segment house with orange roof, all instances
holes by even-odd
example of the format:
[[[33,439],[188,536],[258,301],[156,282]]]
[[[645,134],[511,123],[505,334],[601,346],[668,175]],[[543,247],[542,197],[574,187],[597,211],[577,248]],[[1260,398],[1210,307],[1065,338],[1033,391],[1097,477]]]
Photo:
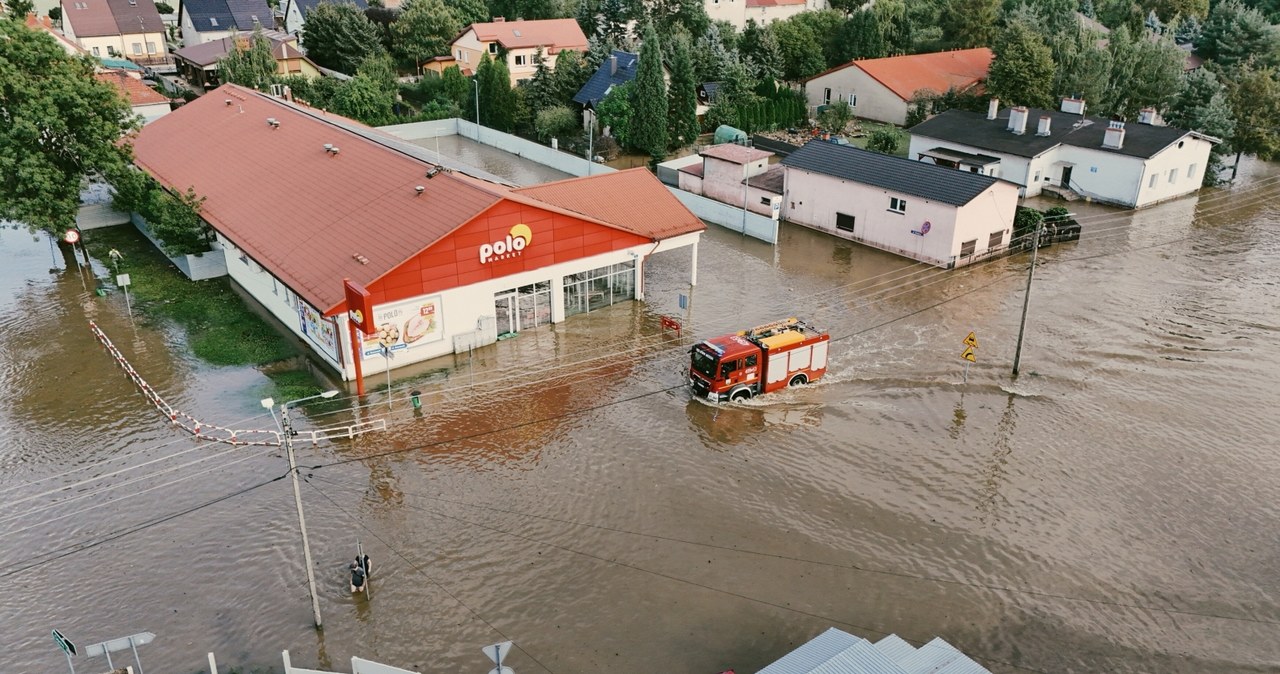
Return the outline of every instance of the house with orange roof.
[[[55,28],[51,19],[47,16],[38,16],[34,13],[28,13],[25,22],[28,28],[45,32],[53,36],[60,46],[68,55],[77,56],[88,53],[82,47],[70,40],[62,33]],[[1,8],[4,3],[0,3]]]
[[[744,29],[749,19],[761,25],[788,18],[805,11],[827,9],[830,4],[825,0],[704,0],[704,7],[711,21],[726,21],[734,25],[739,30]]]
[[[130,104],[133,111],[142,117],[145,125],[171,112],[170,100],[145,84],[140,80],[123,71],[114,70],[97,73],[93,76],[100,81],[106,82],[116,87]]]
[[[164,24],[155,6],[154,0],[64,0],[61,4],[63,30],[66,37],[94,56],[102,58],[113,56],[127,59],[139,65],[160,65],[168,63]]]
[[[804,84],[809,106],[813,109],[840,101],[848,102],[857,117],[901,126],[905,124],[910,101],[917,95],[927,93],[942,94],[949,90],[964,91],[970,90],[986,79],[994,54],[989,48],[979,48],[852,61],[809,78]]]
[[[216,238],[212,255],[223,256],[229,277],[310,348],[318,360],[346,379],[405,365],[491,343],[501,335],[533,330],[615,304],[644,298],[644,270],[650,255],[677,248],[696,247],[705,225],[644,168],[521,188],[442,166],[430,152],[342,118],[235,85],[224,85],[143,128],[132,141],[135,163],[165,187],[179,192],[191,188],[204,200],[200,214]],[[367,335],[354,327],[343,282],[348,279],[369,292],[375,331]]]
[[[470,24],[451,42],[451,55],[454,61],[439,65],[440,69],[456,64],[465,71],[475,69],[483,54],[489,54],[491,59],[504,59],[510,72],[512,86],[532,78],[537,67],[535,56],[540,49],[547,68],[554,69],[560,53],[567,50],[585,52],[588,48],[588,39],[574,19],[527,20],[509,21],[497,16],[492,22]]]

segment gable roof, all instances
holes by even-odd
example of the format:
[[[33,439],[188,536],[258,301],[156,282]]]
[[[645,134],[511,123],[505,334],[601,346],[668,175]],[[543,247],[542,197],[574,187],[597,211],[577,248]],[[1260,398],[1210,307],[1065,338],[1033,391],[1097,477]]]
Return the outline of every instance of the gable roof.
[[[809,78],[806,83],[814,81],[836,72],[852,67],[858,68],[883,85],[903,100],[909,100],[920,90],[930,90],[941,93],[953,88],[959,90],[967,89],[986,78],[995,54],[988,48],[980,48],[852,61]]]
[[[635,79],[638,67],[638,54],[619,50],[612,50],[610,59],[605,59],[595,72],[575,95],[572,100],[582,105],[594,107],[604,98],[613,87],[619,86]],[[616,69],[612,66],[616,59]]]
[[[744,164],[768,158],[774,153],[734,143],[722,143],[704,148],[698,153],[704,157],[709,157],[736,164]]]
[[[94,74],[94,78],[111,84],[119,89],[124,97],[129,101],[131,106],[159,104],[167,104],[170,100],[144,84],[138,79],[123,71],[109,71]]]
[[[71,33],[78,37],[89,37],[119,35],[119,27],[106,0],[73,0],[63,4],[63,20],[71,26]]]
[[[250,31],[255,28],[255,16],[259,25],[266,27],[273,24],[273,13],[265,0],[181,0],[179,15],[186,13],[190,18],[196,32],[227,31],[231,30]]]
[[[474,23],[462,31],[464,35],[469,30],[474,32],[477,38],[483,42],[496,42],[507,49],[543,47],[548,54],[555,54],[564,49],[584,51],[588,48],[588,40],[575,19],[548,19],[544,20],[512,21],[497,21],[485,23]]]
[[[912,135],[947,141],[992,152],[1021,157],[1034,157],[1060,144],[1090,149],[1100,152],[1144,158],[1150,158],[1187,135],[1194,135],[1216,143],[1221,141],[1205,135],[1173,127],[1131,123],[1126,124],[1122,149],[1103,148],[1102,143],[1109,120],[1029,107],[1026,132],[1020,135],[1008,131],[1009,109],[1000,110],[995,120],[987,120],[985,114],[954,109],[946,111],[913,127],[910,131]],[[1050,117],[1050,133],[1046,137],[1035,134],[1038,122],[1042,116]]]
[[[73,56],[89,53],[77,44],[66,38],[66,36],[54,27],[51,19],[47,16],[38,17],[33,13],[29,13],[26,18],[25,22],[28,28],[45,32],[53,36],[59,43],[66,53]]]
[[[252,33],[238,35],[234,37],[230,36],[183,48],[174,52],[174,56],[190,63],[204,68],[215,64],[235,48],[237,39],[252,39]],[[282,45],[297,40],[293,36],[273,30],[263,30],[263,37],[268,40],[273,52],[277,59],[281,58],[278,52]]]
[[[955,206],[963,206],[981,194],[992,185],[1000,181],[994,177],[961,171],[926,163],[820,140],[812,140],[783,159],[781,163],[786,166],[831,176]]]
[[[163,33],[165,29],[163,22],[156,8],[153,0],[106,0],[118,27],[118,34],[126,35],[144,33]]]
[[[136,163],[163,184],[180,191],[192,187],[204,200],[200,214],[214,229],[326,315],[340,308],[345,300],[339,279],[348,277],[367,286],[504,199],[571,214],[597,224],[654,237],[703,225],[685,209],[680,214],[669,205],[677,200],[663,188],[656,192],[635,176],[594,176],[518,191],[463,174],[444,171],[429,179],[424,174],[435,165],[385,134],[337,116],[286,102],[230,83],[143,127],[132,143]],[[621,203],[628,203],[639,212],[632,195],[642,195],[644,215],[622,213]],[[326,143],[340,149],[336,155],[325,151]],[[270,117],[280,122],[276,129],[265,122]]]
[[[533,197],[541,201],[612,225],[617,228],[654,240],[705,230],[705,224],[679,202],[655,176],[642,166],[637,168],[592,176],[588,179],[574,178],[514,190],[515,193]]]
[[[357,7],[363,10],[368,8],[367,0],[288,0],[288,4],[292,4],[297,6],[304,19],[310,11],[314,9],[323,2],[354,4]],[[285,12],[289,8],[286,5]]]

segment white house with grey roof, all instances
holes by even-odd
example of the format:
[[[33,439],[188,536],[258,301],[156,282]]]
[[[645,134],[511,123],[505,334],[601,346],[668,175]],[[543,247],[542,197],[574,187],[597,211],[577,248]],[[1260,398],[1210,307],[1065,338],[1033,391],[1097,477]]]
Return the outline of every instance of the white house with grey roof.
[[[945,268],[965,265],[1009,247],[1018,199],[1019,186],[992,176],[961,171],[815,139],[783,159],[784,175],[782,213],[786,220],[883,250]]]
[[[992,100],[987,115],[959,110],[948,110],[912,128],[908,156],[914,160],[1002,178],[1022,186],[1023,196],[1035,196],[1046,190],[1071,199],[1078,197],[1137,209],[1194,192],[1201,186],[1212,146],[1221,140],[1201,133],[1160,125],[1154,110],[1143,110],[1135,124],[1086,116],[1084,100],[1064,99],[1060,111],[1020,107],[999,110],[998,101]]]
[[[264,0],[179,0],[178,10],[183,46],[189,47],[229,37],[236,33],[252,32],[255,27],[274,29],[274,13]]]

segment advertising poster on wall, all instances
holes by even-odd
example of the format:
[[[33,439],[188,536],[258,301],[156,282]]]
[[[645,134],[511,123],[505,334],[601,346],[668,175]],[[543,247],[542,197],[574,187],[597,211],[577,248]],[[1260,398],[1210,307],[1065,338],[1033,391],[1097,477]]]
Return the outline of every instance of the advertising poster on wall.
[[[365,358],[380,358],[384,347],[394,353],[421,345],[438,341],[444,338],[440,297],[434,296],[374,307],[374,321],[378,331],[367,337],[362,337],[362,353]]]
[[[338,346],[336,328],[332,320],[324,317],[310,305],[299,298],[298,305],[300,328],[304,334],[335,362],[338,362],[337,350]]]

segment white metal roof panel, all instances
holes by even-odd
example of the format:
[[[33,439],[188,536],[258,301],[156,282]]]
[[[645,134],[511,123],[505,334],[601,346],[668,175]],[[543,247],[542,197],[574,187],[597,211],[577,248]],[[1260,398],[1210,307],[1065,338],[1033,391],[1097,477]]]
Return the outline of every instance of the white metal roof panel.
[[[808,674],[905,674],[901,668],[873,646],[870,642],[863,640],[858,643],[840,652],[827,662],[812,671]]]
[[[829,628],[828,630],[759,671],[758,674],[808,674],[841,652],[865,640],[835,628]]]
[[[895,634],[891,634],[874,643],[875,648],[896,663],[909,655],[913,654],[916,650],[914,646]]]
[[[957,649],[941,638],[937,637],[901,660],[897,662],[907,674],[958,674],[962,672],[974,674],[990,674],[990,672],[975,663]],[[947,669],[951,664],[966,661],[972,664],[977,669]]]

